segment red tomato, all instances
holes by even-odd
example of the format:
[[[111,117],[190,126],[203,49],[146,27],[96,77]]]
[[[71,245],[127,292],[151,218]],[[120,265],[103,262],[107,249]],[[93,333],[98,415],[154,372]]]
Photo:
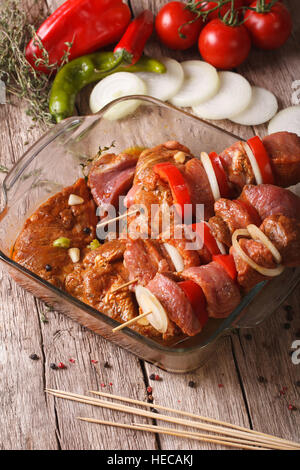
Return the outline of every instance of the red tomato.
[[[291,15],[283,3],[275,3],[269,12],[261,13],[255,12],[257,11],[248,10],[245,15],[245,25],[249,32],[250,32],[253,44],[258,47],[264,49],[275,49],[283,45],[287,40],[291,33],[292,25]],[[257,0],[250,5],[254,9],[257,4]]]
[[[211,9],[217,6],[217,2],[213,1],[203,1],[201,5],[198,7],[202,6],[201,11],[206,11]],[[222,7],[220,13],[222,17],[226,14],[225,13],[231,9],[231,4],[230,2],[228,3]],[[219,9],[217,9],[210,13],[207,18],[210,20],[217,18],[219,18]],[[235,9],[237,9],[245,5],[245,0],[235,0]],[[251,0],[252,3],[253,0]]]
[[[251,46],[251,40],[248,32],[244,25],[236,26],[225,25],[220,19],[214,19],[206,25],[200,33],[198,45],[200,53],[204,60],[216,67],[222,69],[231,69],[241,64],[248,56]]]
[[[181,37],[178,29],[184,24],[195,19],[195,14],[186,9],[185,3],[173,1],[168,3],[161,8],[156,18],[155,25],[157,34],[162,43],[171,49],[180,50],[185,50],[196,44],[201,30],[203,26],[203,20],[200,18],[191,24],[183,26],[180,32],[186,37]]]

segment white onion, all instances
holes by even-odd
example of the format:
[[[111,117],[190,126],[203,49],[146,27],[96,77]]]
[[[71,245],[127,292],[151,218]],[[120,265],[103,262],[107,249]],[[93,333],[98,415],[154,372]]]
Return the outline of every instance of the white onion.
[[[68,251],[69,256],[71,259],[73,263],[75,263],[79,262],[80,258],[80,249],[78,248],[70,248]]]
[[[268,121],[275,115],[278,109],[278,103],[276,98],[274,94],[264,88],[252,86],[252,95],[251,102],[245,110],[238,114],[231,117],[230,120],[238,124],[245,125],[259,125]]]
[[[84,199],[77,195],[73,194],[72,193],[69,197],[68,201],[68,205],[72,206],[73,205],[79,205],[83,203],[84,203]]]
[[[141,79],[134,74],[127,72],[119,72],[108,76],[98,82],[92,91],[89,104],[92,112],[96,113],[102,109],[106,105],[112,101],[123,96],[145,94],[147,93],[147,86]],[[104,117],[109,120],[113,120],[120,119],[135,111],[140,104],[140,100],[128,100],[115,105],[104,114]]]
[[[164,74],[160,74],[149,72],[139,72],[134,74],[145,82],[147,86],[148,91],[148,95],[164,101],[170,100],[173,96],[177,94],[181,87],[183,83],[184,79],[184,73],[181,64],[174,59],[165,57],[159,59],[165,66],[167,70]]]
[[[227,119],[245,110],[248,106],[251,100],[252,92],[251,84],[242,76],[233,72],[225,71],[223,72],[219,72],[220,84],[219,90],[215,96],[208,100],[192,108],[194,113],[198,116],[205,119]]]
[[[221,198],[221,196],[216,176],[210,159],[207,153],[205,152],[201,152],[201,161],[206,172],[211,188],[213,196],[215,201]]]
[[[252,239],[258,239],[272,254],[275,260],[278,264],[280,264],[282,260],[282,256],[278,250],[265,234],[256,225],[252,224],[251,224],[247,226],[247,229]]]
[[[190,60],[181,63],[184,73],[184,81],[180,91],[169,101],[174,105],[180,107],[195,106],[213,97],[218,91],[220,84],[219,76],[216,69],[211,65],[206,62],[198,60]]]
[[[278,114],[273,117],[269,124],[268,129],[268,133],[270,134],[284,131],[294,133],[300,137],[300,105],[295,105],[281,110]]]
[[[260,266],[251,259],[242,249],[238,241],[238,236],[249,236],[248,230],[242,229],[238,229],[233,233],[232,240],[232,244],[234,248],[248,265],[261,274],[268,277],[274,277],[279,275],[284,271],[284,266],[279,265],[275,268],[267,268]]]
[[[243,142],[242,144],[245,150],[251,165],[257,185],[261,184],[263,183],[263,179],[257,162],[255,157],[250,147],[247,143]]]
[[[184,262],[182,257],[178,250],[174,246],[167,243],[163,243],[165,244],[163,245],[167,252],[175,268],[176,272],[182,272],[184,269]]]
[[[150,312],[152,313],[147,316],[147,318],[152,326],[161,333],[166,333],[168,326],[168,318],[167,314],[165,310],[157,298],[146,288],[140,285],[138,285],[135,290],[136,299],[143,313]]]

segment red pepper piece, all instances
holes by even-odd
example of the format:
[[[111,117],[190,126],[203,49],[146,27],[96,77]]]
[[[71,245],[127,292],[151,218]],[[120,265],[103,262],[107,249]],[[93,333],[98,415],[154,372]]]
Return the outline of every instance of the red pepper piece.
[[[219,157],[216,152],[211,152],[209,155],[217,180],[221,196],[221,197],[228,198],[231,196],[231,192],[230,188],[228,184],[227,176],[221,161]]]
[[[237,277],[237,272],[233,256],[229,254],[230,255],[225,255],[219,254],[221,255],[214,255],[212,260],[216,262],[224,268],[229,276],[230,277],[235,281]]]
[[[161,179],[169,184],[171,190],[174,203],[179,205],[181,209],[181,216],[190,217],[192,216],[192,204],[189,190],[187,185],[180,171],[176,166],[171,163],[158,163],[153,168],[154,171]]]
[[[259,167],[262,178],[264,184],[274,184],[274,178],[272,170],[269,156],[261,140],[258,136],[250,138],[247,142],[254,155],[256,160]]]
[[[70,50],[69,60],[95,51],[104,46],[114,43],[120,39],[130,21],[131,13],[128,5],[119,0],[69,0],[64,3],[51,15],[47,18],[37,31],[37,34],[49,55],[49,64],[52,65],[56,64],[60,65],[62,57],[68,49],[67,43],[72,43]],[[49,74],[51,70],[45,66],[41,65],[35,65],[36,59],[43,59],[43,54],[35,38],[33,38],[26,47],[26,57],[29,63],[37,70]]]
[[[207,323],[208,319],[208,313],[206,309],[206,298],[201,287],[192,280],[188,280],[177,283],[183,291],[190,302],[193,309],[193,311],[199,320],[202,327]]]
[[[197,233],[198,236],[202,239],[203,243],[206,247],[210,253],[211,255],[220,254],[220,251],[215,238],[212,234],[210,230],[210,228],[208,224],[202,221],[202,222],[197,223],[192,225],[192,230]]]
[[[146,43],[153,31],[154,18],[153,13],[149,10],[145,10],[136,18],[130,23],[120,41],[115,48],[114,53],[118,59],[121,55],[125,61],[130,65],[134,65],[140,58],[144,49]]]

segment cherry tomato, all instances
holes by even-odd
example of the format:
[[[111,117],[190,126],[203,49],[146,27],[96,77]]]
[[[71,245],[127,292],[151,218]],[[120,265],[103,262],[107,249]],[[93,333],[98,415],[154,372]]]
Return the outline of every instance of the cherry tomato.
[[[217,2],[213,1],[203,1],[201,5],[199,5],[199,10],[201,6],[201,11],[207,11],[217,6]],[[231,9],[231,4],[230,2],[225,5],[221,7],[221,9],[220,13],[222,17]],[[217,18],[219,18],[219,9],[217,9],[210,13],[207,18],[210,20]],[[245,0],[235,0],[235,5],[234,3],[235,9],[241,8],[240,7],[245,5]],[[251,0],[252,3],[253,0]]]
[[[251,47],[251,41],[249,33],[244,25],[234,26],[226,25],[221,19],[214,19],[207,24],[200,33],[198,45],[200,53],[204,60],[216,67],[222,69],[231,69],[238,66],[247,58]]]
[[[184,24],[195,19],[195,14],[186,9],[185,3],[173,1],[168,3],[161,8],[156,18],[155,25],[157,34],[162,43],[168,47],[175,50],[185,50],[196,44],[201,30],[203,26],[203,20],[200,18],[190,24],[186,25],[181,28],[181,32],[184,37],[181,37],[178,30]]]
[[[248,10],[245,15],[245,25],[249,32],[250,32],[253,44],[258,47],[264,49],[275,49],[283,45],[287,40],[291,33],[292,27],[292,22],[290,13],[284,4],[278,2],[273,5],[270,10],[263,13],[259,13],[255,11]],[[250,5],[254,9],[257,5],[257,0]]]

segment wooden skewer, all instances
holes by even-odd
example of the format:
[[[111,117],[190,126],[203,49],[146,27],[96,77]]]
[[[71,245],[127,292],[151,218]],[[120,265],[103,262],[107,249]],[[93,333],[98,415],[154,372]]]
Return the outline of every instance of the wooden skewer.
[[[136,430],[170,435],[180,437],[187,437],[194,440],[216,444],[237,448],[251,450],[267,450],[260,447],[253,445],[242,444],[226,441],[221,438],[215,438],[211,437],[207,434],[202,437],[201,435],[197,436],[191,435],[191,434],[171,429],[171,428],[158,427],[149,425],[145,425],[137,423],[131,424],[116,422],[107,421],[98,419],[81,417],[77,417],[77,419],[83,421],[96,424],[101,424],[116,427]]]
[[[210,424],[206,424],[195,421],[187,420],[160,414],[123,405],[97,399],[90,398],[90,397],[63,391],[50,389],[46,389],[46,392],[57,397],[91,405],[123,412],[131,414],[168,422],[185,426],[192,427],[202,430],[233,437],[238,437],[249,440],[254,442],[254,445],[259,443],[279,445],[281,449],[299,449],[300,444],[288,441],[283,441],[282,439],[269,435],[252,435],[247,428],[245,432],[219,426],[214,426]]]
[[[147,316],[152,313],[151,311],[138,315],[140,316],[135,317],[132,319],[118,326],[113,329],[112,328],[112,332],[116,332],[121,330],[126,327],[131,325],[132,324],[133,324],[139,320]]]
[[[141,209],[137,209],[128,213],[126,211],[126,213],[111,219],[107,221],[101,222],[97,224],[97,228],[99,228],[107,225],[113,222],[117,221],[135,214],[138,212],[141,212]]]
[[[110,294],[114,294],[119,291],[126,287],[127,287],[137,282],[138,281],[137,277],[136,279],[129,281],[126,283],[125,283],[120,286],[119,286],[111,291]]]
[[[180,410],[157,404],[151,403],[146,402],[122,396],[111,394],[106,392],[102,392],[89,390],[89,392],[95,395],[125,402],[135,404],[141,406],[152,408],[178,414],[184,416],[193,418],[202,421],[237,430],[249,433],[253,435],[262,436],[267,438],[271,437],[279,441],[284,444],[291,445],[295,446],[300,448],[300,444],[280,438],[268,434],[253,430],[237,425],[229,423],[212,418],[206,417],[182,410]]]

